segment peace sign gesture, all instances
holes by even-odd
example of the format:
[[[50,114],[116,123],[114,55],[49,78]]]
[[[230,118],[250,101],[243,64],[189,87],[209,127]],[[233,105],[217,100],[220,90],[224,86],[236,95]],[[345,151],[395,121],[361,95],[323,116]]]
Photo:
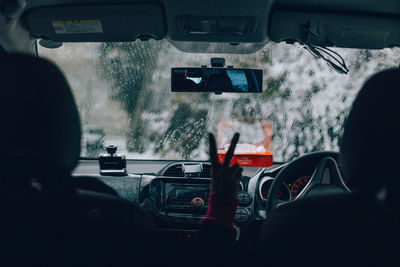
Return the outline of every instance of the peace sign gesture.
[[[243,169],[236,163],[231,166],[230,167],[230,163],[233,157],[235,148],[240,136],[239,133],[235,133],[225,158],[224,162],[221,164],[218,159],[217,148],[216,142],[213,134],[209,132],[210,155],[210,159],[212,166],[212,170],[211,174],[212,178],[211,183],[211,193],[213,193],[224,198],[232,198],[236,199],[238,191],[238,183],[242,176]]]

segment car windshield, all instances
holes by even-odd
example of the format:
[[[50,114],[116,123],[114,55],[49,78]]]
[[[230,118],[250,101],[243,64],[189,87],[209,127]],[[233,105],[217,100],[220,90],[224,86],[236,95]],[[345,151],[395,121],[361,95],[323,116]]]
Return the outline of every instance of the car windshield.
[[[213,132],[217,137],[218,146],[221,150],[226,148],[234,132],[242,133],[237,151],[258,152],[271,151],[275,161],[287,161],[307,152],[326,150],[337,151],[343,123],[357,93],[366,79],[374,73],[389,67],[399,66],[400,58],[400,48],[376,50],[332,48],[344,58],[349,71],[347,75],[337,73],[321,58],[317,59],[300,45],[294,45],[270,43],[254,54],[217,54],[181,52],[166,40],[158,41],[119,43],[64,43],[59,49],[49,49],[38,46],[38,54],[56,63],[65,74],[74,94],[80,113],[82,124],[82,156],[95,157],[104,152],[108,144],[118,145],[118,152],[126,155],[130,159],[208,160],[207,132]],[[255,68],[263,70],[263,93],[229,93],[218,95],[211,93],[191,93],[171,92],[171,67],[198,67],[210,64],[211,57],[224,57],[227,66],[238,68]],[[371,140],[370,147],[379,145],[379,140]],[[371,121],[371,128],[380,122]]]

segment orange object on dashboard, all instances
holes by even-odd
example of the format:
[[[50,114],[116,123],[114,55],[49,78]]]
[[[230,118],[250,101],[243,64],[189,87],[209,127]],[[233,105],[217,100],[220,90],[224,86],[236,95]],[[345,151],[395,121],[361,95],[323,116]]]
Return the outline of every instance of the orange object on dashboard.
[[[265,152],[259,152],[239,153],[235,153],[233,158],[231,162],[231,165],[236,163],[240,165],[241,166],[264,167],[269,167],[273,165],[273,156],[271,152],[267,151]],[[221,163],[224,161],[227,151],[223,150],[218,150],[218,157]]]

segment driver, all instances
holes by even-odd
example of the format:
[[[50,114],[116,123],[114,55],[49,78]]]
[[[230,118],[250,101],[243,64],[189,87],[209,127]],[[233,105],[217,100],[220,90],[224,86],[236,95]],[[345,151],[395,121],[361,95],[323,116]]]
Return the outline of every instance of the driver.
[[[354,102],[346,122],[340,147],[345,173],[353,194],[334,194],[312,197],[292,202],[273,211],[257,232],[258,242],[252,245],[252,254],[245,253],[246,249],[240,249],[234,238],[233,218],[236,207],[237,182],[241,174],[241,169],[238,165],[229,166],[239,135],[235,133],[226,161],[221,165],[216,158],[214,137],[210,134],[210,157],[213,165],[212,180],[212,191],[209,208],[206,218],[202,221],[200,233],[203,242],[208,244],[206,260],[217,265],[241,265],[244,260],[248,261],[255,260],[254,264],[264,263],[270,266],[285,266],[294,264],[304,266],[386,266],[397,265],[397,254],[400,249],[399,211],[397,191],[400,187],[399,172],[396,165],[400,162],[400,87],[400,69],[391,69],[376,74],[365,83]]]

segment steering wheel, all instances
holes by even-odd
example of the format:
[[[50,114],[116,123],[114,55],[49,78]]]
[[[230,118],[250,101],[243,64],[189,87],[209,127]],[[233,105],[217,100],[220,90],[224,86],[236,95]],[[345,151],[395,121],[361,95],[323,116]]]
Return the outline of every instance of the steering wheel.
[[[274,179],[270,188],[266,202],[266,217],[280,204],[284,202],[278,199],[278,194],[282,185],[293,172],[306,164],[313,162],[319,162],[308,184],[300,193],[295,200],[304,198],[308,196],[345,192],[351,192],[344,182],[340,171],[338,167],[337,161],[339,158],[339,153],[335,152],[313,152],[300,157],[286,165],[277,175]]]

